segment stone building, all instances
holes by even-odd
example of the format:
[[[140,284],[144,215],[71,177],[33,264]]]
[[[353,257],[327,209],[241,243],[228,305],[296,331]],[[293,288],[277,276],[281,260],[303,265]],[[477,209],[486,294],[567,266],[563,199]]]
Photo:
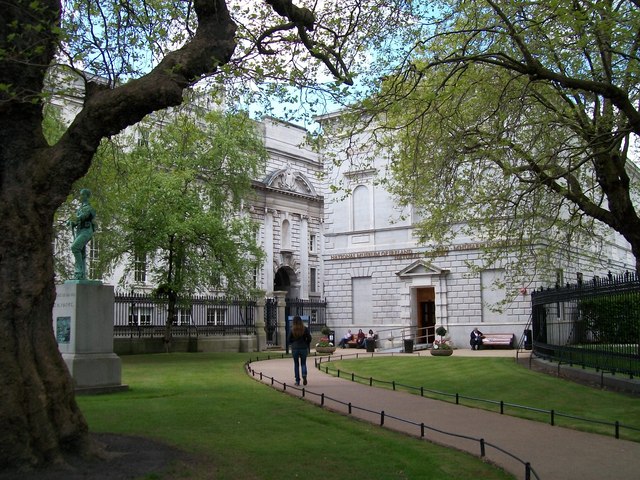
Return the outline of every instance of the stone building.
[[[255,285],[269,297],[276,291],[285,292],[288,298],[318,299],[323,297],[323,275],[321,250],[323,243],[323,184],[321,180],[322,162],[319,156],[306,142],[307,131],[301,127],[268,117],[256,123],[256,127],[262,137],[269,156],[263,174],[252,183],[254,195],[245,202],[242,214],[247,214],[260,225],[260,243],[266,254],[264,265],[254,273]],[[52,103],[60,110],[62,120],[70,123],[79,110],[83,100],[83,81],[77,76],[53,69],[51,84],[67,86],[53,94]],[[127,276],[124,265],[116,266],[111,275],[103,280],[114,285],[126,285],[127,292],[148,293],[156,287],[147,274],[149,266],[146,257],[133,259],[134,270]],[[72,263],[68,249],[70,243],[69,232],[65,229],[55,247],[56,255],[63,262]],[[214,97],[193,93],[193,100],[200,110],[220,108]],[[88,246],[89,270],[91,275],[91,259],[100,254],[98,242],[93,242]],[[126,138],[136,139],[136,127],[131,127],[124,132]],[[95,81],[103,81],[97,77],[91,77]],[[154,122],[154,116],[150,116],[148,121]]]
[[[323,186],[320,179],[322,168],[321,160],[318,155],[305,145],[306,130],[294,125],[267,118],[259,124],[269,156],[264,177],[253,182],[255,197],[248,208],[252,216],[260,225],[260,238],[266,257],[262,270],[258,273],[257,284],[269,297],[276,291],[287,291],[287,297],[304,299],[321,298],[323,283],[321,250],[323,243]]]
[[[252,182],[253,194],[244,204],[244,210],[259,226],[259,241],[266,255],[262,268],[254,273],[255,285],[269,297],[276,291],[286,292],[286,298],[314,299],[322,297],[323,279],[321,249],[323,242],[323,187],[319,176],[323,166],[319,157],[311,148],[305,147],[306,129],[271,118],[265,118],[256,125],[269,155],[263,175]],[[148,292],[157,287],[144,272],[148,270],[145,260],[137,259],[134,271],[125,282],[128,289],[138,292]],[[124,274],[124,267],[115,267],[112,277],[104,280],[109,283],[120,284]]]
[[[468,269],[468,262],[481,264],[481,245],[473,238],[460,237],[429,263],[425,258],[426,247],[419,244],[413,233],[413,225],[417,218],[411,210],[400,211],[389,193],[375,179],[384,169],[386,160],[380,157],[363,167],[356,157],[367,149],[366,140],[359,143],[350,138],[350,145],[335,148],[340,162],[328,157],[325,162],[325,175],[332,184],[341,186],[349,195],[327,188],[325,192],[324,225],[325,234],[324,259],[324,292],[328,303],[327,320],[339,338],[348,328],[354,332],[372,329],[378,332],[381,347],[402,348],[402,339],[411,338],[419,345],[433,342],[435,327],[443,324],[456,348],[469,348],[469,334],[476,326],[484,333],[513,333],[517,342],[530,320],[530,289],[549,285],[547,278],[555,278],[558,284],[574,282],[579,271],[585,277],[635,269],[635,261],[627,244],[621,237],[612,234],[601,258],[595,263],[575,252],[558,263],[554,272],[532,272],[525,284],[497,287],[505,277],[505,271],[499,268],[484,269],[478,273]],[[334,117],[330,115],[319,120],[330,123]],[[503,309],[495,307],[504,301]],[[514,297],[508,291],[518,292]]]

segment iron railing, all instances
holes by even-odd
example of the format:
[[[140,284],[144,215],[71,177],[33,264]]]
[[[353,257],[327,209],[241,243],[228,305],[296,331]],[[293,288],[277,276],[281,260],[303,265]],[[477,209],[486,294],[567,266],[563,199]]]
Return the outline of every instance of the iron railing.
[[[521,411],[532,412],[539,415],[539,419],[543,421],[547,420],[551,426],[558,425],[558,419],[568,419],[588,424],[605,426],[604,434],[609,433],[617,439],[621,439],[620,430],[627,430],[634,440],[640,431],[640,427],[628,424],[624,424],[617,420],[607,421],[584,417],[551,409],[546,409],[497,400],[469,396],[454,392],[447,392],[424,387],[404,384],[393,380],[386,380],[363,376],[337,368],[329,363],[332,362],[347,359],[373,358],[374,355],[356,354],[354,355],[330,355],[326,357],[315,358],[316,368],[327,374],[372,386],[378,386],[390,388],[394,391],[401,389],[421,396],[454,403],[462,406],[466,402],[468,406],[485,405],[487,410],[494,410],[504,416],[506,409],[514,412]],[[377,358],[381,355],[394,355],[376,353]]]
[[[616,373],[627,374],[632,377],[640,374],[640,279],[637,274],[628,272],[622,275],[615,276],[610,273],[606,276],[570,285],[532,292],[532,340],[533,353],[540,357],[555,361]]]
[[[254,300],[208,296],[195,296],[178,299],[176,317],[171,326],[172,336],[181,337],[224,335],[256,334],[255,326],[256,304]],[[161,297],[157,297],[145,294],[115,294],[114,315],[114,337],[160,337],[164,335],[168,316],[168,299]]]
[[[469,435],[462,435],[442,430],[426,424],[424,422],[418,423],[412,420],[388,414],[383,411],[375,411],[359,405],[357,399],[352,402],[346,402],[320,392],[316,392],[305,387],[297,387],[269,376],[253,368],[253,360],[249,359],[245,364],[246,372],[263,383],[269,384],[274,388],[281,388],[283,392],[291,391],[299,394],[301,398],[310,400],[324,407],[330,402],[336,411],[344,410],[349,416],[356,412],[365,412],[379,416],[379,427],[385,427],[385,420],[390,419],[405,425],[410,425],[415,427],[414,435],[427,439],[427,432],[452,437],[461,438],[477,442],[478,446],[477,454],[482,458],[487,457],[487,450],[492,449],[513,459],[521,464],[524,470],[524,480],[541,479],[530,463],[523,460],[506,449],[482,438],[476,438]],[[316,367],[321,371],[322,358],[316,358]],[[271,356],[265,358],[256,357],[255,361],[270,360]],[[282,354],[280,358],[286,357]]]

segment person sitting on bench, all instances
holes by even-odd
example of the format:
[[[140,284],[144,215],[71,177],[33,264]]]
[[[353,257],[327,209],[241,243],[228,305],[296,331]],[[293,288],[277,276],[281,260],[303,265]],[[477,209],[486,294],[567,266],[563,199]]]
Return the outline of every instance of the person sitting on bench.
[[[339,343],[339,345],[341,348],[345,348],[346,347],[348,342],[352,340],[352,333],[350,329],[349,329],[347,333],[343,336]]]
[[[474,350],[479,350],[479,349],[482,344],[482,340],[483,336],[482,332],[479,331],[477,327],[471,332],[470,337],[470,341],[471,349]]]

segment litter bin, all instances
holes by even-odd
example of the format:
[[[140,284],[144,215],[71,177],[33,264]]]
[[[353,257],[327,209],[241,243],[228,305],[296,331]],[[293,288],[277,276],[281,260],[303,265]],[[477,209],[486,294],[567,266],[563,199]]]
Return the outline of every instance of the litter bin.
[[[376,340],[374,339],[367,339],[365,340],[366,346],[366,351],[369,352],[375,352]]]
[[[404,352],[407,353],[413,353],[414,342],[413,339],[405,339],[404,342]]]
[[[524,346],[525,350],[532,350],[532,330],[528,329],[524,329]]]
[[[330,330],[329,334],[327,335],[328,339],[328,341],[334,345],[334,346],[336,345],[335,340],[335,332],[334,330]]]

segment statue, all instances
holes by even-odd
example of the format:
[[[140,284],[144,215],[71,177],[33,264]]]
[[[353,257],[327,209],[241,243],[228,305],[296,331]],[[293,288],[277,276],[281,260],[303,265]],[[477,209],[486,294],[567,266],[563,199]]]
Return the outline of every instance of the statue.
[[[81,204],[77,211],[75,216],[67,222],[71,228],[74,235],[74,239],[71,248],[75,261],[75,272],[74,279],[83,281],[86,277],[86,246],[91,239],[95,230],[95,225],[93,221],[96,215],[95,211],[89,202],[91,191],[87,189],[80,189],[80,198]]]
[[[291,166],[288,162],[287,164],[285,173],[282,174],[281,178],[280,187],[288,190],[295,191],[296,187],[296,178]]]

